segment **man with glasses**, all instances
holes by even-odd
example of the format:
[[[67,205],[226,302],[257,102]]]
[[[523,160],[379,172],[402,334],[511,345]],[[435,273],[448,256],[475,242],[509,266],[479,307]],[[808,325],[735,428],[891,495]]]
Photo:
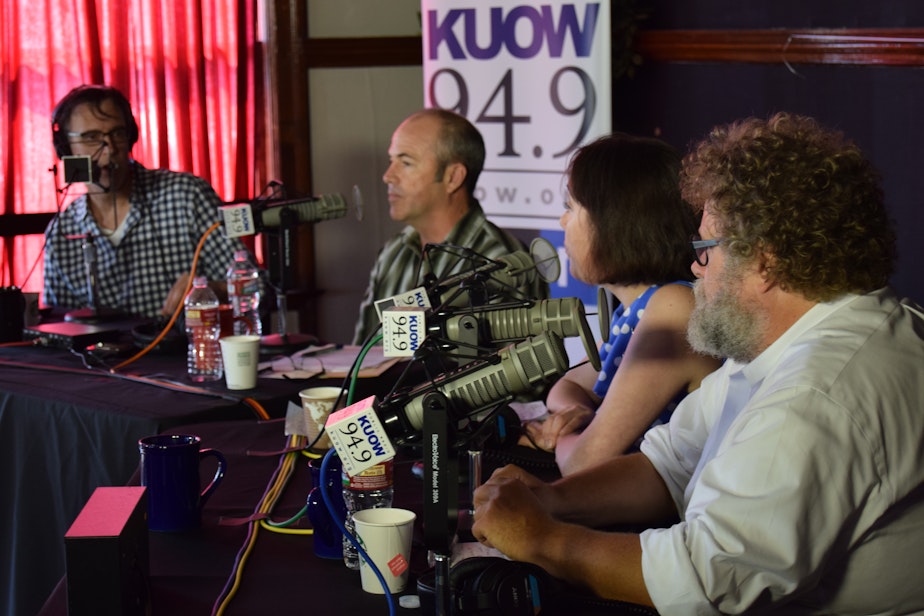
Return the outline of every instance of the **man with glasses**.
[[[475,493],[474,536],[512,558],[540,565],[552,574],[608,598],[655,606],[660,614],[780,613],[791,614],[903,614],[924,612],[924,589],[918,567],[924,544],[924,314],[919,306],[897,297],[887,286],[895,255],[895,237],[886,212],[877,174],[855,145],[809,118],[780,113],[767,120],[751,119],[717,128],[684,159],[681,181],[683,198],[702,214],[699,236],[691,243],[696,303],[687,332],[695,349],[729,359],[680,404],[668,424],[649,430],[638,454],[627,455],[548,485],[512,466],[500,470]],[[639,534],[598,530],[625,523],[649,527]]]
[[[57,157],[89,157],[92,177],[68,178],[65,171],[64,183],[69,187],[76,180],[84,182],[87,190],[54,218],[46,230],[44,300],[47,305],[73,309],[102,308],[150,318],[169,315],[182,303],[195,250],[202,236],[219,217],[220,198],[206,181],[188,173],[147,169],[131,158],[131,149],[138,139],[138,128],[128,100],[115,88],[99,85],[82,85],[69,92],[56,106],[52,118],[53,141]],[[236,250],[244,247],[238,240],[228,240],[219,228],[209,234],[197,264],[199,273],[206,276],[221,298],[225,295],[224,276]],[[89,247],[95,257],[97,295],[93,298],[88,283],[86,253]]]

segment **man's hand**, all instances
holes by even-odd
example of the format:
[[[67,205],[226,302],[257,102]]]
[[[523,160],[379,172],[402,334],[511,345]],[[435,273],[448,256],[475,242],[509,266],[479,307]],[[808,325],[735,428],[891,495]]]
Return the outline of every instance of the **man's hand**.
[[[188,286],[190,281],[189,274],[183,274],[177,280],[172,287],[167,296],[161,311],[161,316],[169,317],[173,315],[179,305],[184,301]]]
[[[549,530],[556,522],[546,510],[542,499],[551,497],[550,489],[545,483],[515,466],[507,466],[495,472],[489,480],[477,489],[474,494],[475,517],[472,532],[477,540],[488,546],[493,547],[515,560],[534,562],[537,555],[536,551]]]

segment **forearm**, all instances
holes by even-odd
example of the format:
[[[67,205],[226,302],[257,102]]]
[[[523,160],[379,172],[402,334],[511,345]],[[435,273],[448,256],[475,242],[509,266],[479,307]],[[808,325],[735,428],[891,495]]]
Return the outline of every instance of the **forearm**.
[[[630,533],[617,533],[592,530],[576,524],[557,523],[542,541],[533,542],[535,550],[528,560],[541,567],[552,575],[573,585],[585,588],[606,599],[626,601],[639,604],[652,605],[651,599],[644,583],[641,564],[641,547],[638,535]]]
[[[575,374],[580,368],[574,368],[559,379],[550,390],[546,399],[546,405],[550,413],[559,412],[577,407],[581,407],[591,410],[595,409],[599,403],[599,399],[589,393],[589,389],[580,382],[580,374]]]
[[[649,460],[642,454],[637,453],[611,459],[573,475],[562,478],[551,485],[551,497],[545,502],[549,512],[560,520],[597,528],[621,524],[658,524],[675,517],[677,513],[667,488]]]

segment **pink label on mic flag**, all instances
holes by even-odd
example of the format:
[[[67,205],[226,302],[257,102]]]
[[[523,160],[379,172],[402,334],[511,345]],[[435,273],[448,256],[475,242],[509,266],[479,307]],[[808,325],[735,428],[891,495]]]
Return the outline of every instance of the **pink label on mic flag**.
[[[353,476],[378,464],[394,458],[395,450],[376,414],[374,403],[375,397],[371,396],[352,405],[330,414],[325,424],[327,433],[348,475]]]
[[[402,554],[399,553],[390,560],[388,562],[388,566],[393,576],[399,576],[407,570],[409,566],[407,561]]]

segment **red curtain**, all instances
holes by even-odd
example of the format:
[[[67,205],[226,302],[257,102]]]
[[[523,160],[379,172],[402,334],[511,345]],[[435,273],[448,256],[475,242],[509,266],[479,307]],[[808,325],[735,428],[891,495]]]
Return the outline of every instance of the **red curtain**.
[[[130,99],[141,133],[132,156],[146,166],[188,171],[209,180],[224,200],[253,198],[268,181],[271,157],[266,148],[267,115],[260,31],[262,0],[4,0],[0,5],[0,45],[3,51],[0,72],[0,214],[52,212],[75,197],[75,186],[67,196],[56,189],[61,170],[52,148],[50,116],[56,102],[73,87],[83,83],[104,83],[117,87]],[[15,284],[28,292],[40,292],[43,236],[32,235],[3,240],[1,285]]]

